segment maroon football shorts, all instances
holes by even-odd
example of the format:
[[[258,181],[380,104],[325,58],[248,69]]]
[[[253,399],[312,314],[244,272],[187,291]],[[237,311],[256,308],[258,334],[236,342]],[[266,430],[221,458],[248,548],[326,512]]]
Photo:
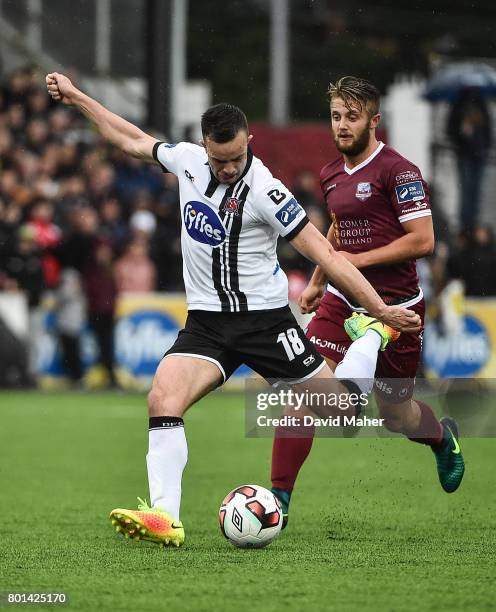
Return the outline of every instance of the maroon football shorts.
[[[402,402],[412,397],[415,384],[415,378],[420,361],[422,345],[422,331],[415,334],[401,334],[398,340],[389,344],[385,351],[379,353],[376,371],[375,392],[382,397],[385,402],[393,404]],[[344,329],[344,320],[351,316],[353,311],[342,299],[327,291],[315,315],[309,324],[306,333],[321,354],[338,363],[342,360],[352,342]],[[419,314],[423,325],[426,303],[422,300],[409,308]],[[392,379],[402,379],[396,381]]]

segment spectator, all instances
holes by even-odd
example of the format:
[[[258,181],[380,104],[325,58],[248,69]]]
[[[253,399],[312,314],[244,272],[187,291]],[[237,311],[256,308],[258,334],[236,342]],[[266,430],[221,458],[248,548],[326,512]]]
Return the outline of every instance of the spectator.
[[[122,213],[122,208],[118,199],[114,195],[110,195],[104,198],[99,207],[100,219],[100,235],[105,236],[110,242],[114,251],[118,253],[122,252],[129,235],[129,225],[124,221]]]
[[[47,124],[45,120],[41,118],[32,118],[26,126],[26,138],[25,145],[28,150],[38,155],[42,153],[47,143],[49,134]]]
[[[59,336],[63,367],[72,383],[76,386],[80,384],[83,373],[82,368],[80,343],[79,339],[84,323],[86,314],[85,309],[85,301],[79,273],[71,268],[66,268],[61,275],[61,282],[55,294],[56,304],[56,326]]]
[[[151,237],[156,230],[157,222],[154,214],[148,210],[138,210],[133,213],[130,219],[130,227],[134,234],[141,234],[147,238]]]
[[[322,208],[323,204],[316,194],[321,192],[317,177],[314,173],[308,170],[303,170],[298,173],[292,190],[293,194],[297,200],[305,210],[313,207],[318,208]]]
[[[36,242],[34,229],[27,225],[22,225],[18,232],[18,239],[16,251],[6,260],[5,273],[8,279],[13,282],[7,286],[11,289],[16,288],[25,291],[28,299],[28,305],[31,310],[38,306],[44,286],[41,255]]]
[[[58,257],[64,267],[71,267],[81,272],[87,266],[91,259],[95,242],[97,237],[98,225],[99,221],[97,211],[86,203],[72,209],[68,218],[68,229],[57,251]]]
[[[496,250],[493,232],[490,227],[479,224],[471,235],[466,232],[460,232],[454,248],[450,254],[447,264],[447,275],[449,279],[459,279],[463,281],[466,295],[476,297],[496,296],[496,277],[494,273],[496,266]]]
[[[57,223],[62,229],[64,233],[70,231],[72,224],[71,220],[74,218],[73,212],[77,210],[81,210],[89,205],[86,196],[86,183],[83,177],[78,174],[74,174],[60,181],[59,182],[59,198],[56,204],[55,213],[55,219]]]
[[[70,109],[65,108],[58,106],[51,111],[48,117],[48,123],[52,140],[59,143],[63,143],[66,139],[68,134],[70,131],[72,122]]]
[[[2,197],[7,204],[14,203],[20,204],[24,201],[21,195],[22,187],[18,175],[14,169],[6,167],[0,174],[0,197]]]
[[[20,104],[14,104],[8,108],[6,116],[6,122],[12,136],[14,143],[24,143],[25,127],[25,121],[26,117],[24,107]]]
[[[13,141],[10,130],[6,126],[2,126],[0,122],[0,159],[4,159],[11,149],[13,144]]]
[[[178,205],[177,184],[177,177],[170,173],[164,175],[165,187],[164,193],[156,203],[154,210],[157,221],[157,225],[151,240],[151,256],[156,265],[157,273],[157,288],[161,291],[184,291],[184,286],[182,272],[181,243],[180,238],[181,225],[180,210]]]
[[[148,254],[148,242],[145,237],[138,235],[130,241],[122,257],[118,259],[115,265],[115,274],[117,289],[118,292],[150,292],[155,290],[156,284],[156,273],[155,266]]]
[[[60,180],[61,179],[75,175],[78,170],[79,158],[79,152],[76,143],[68,142],[63,142],[58,145],[58,156],[56,174],[56,178]]]
[[[96,241],[93,255],[83,268],[82,279],[87,302],[89,324],[95,334],[99,351],[100,362],[105,369],[110,386],[117,386],[114,371],[114,346],[113,341],[115,301],[117,293],[112,270],[113,254],[110,244],[106,241],[101,239]]]
[[[35,202],[32,208],[28,225],[33,230],[35,242],[42,253],[42,262],[44,277],[44,283],[46,288],[54,288],[59,284],[60,266],[58,259],[54,256],[54,251],[61,241],[61,230],[52,222],[53,216],[53,204],[49,201],[45,199],[40,199]]]
[[[15,236],[18,224],[15,217],[13,222],[9,217],[9,208],[1,197],[0,199],[0,270],[2,269],[8,258],[15,250],[16,241],[15,240]],[[12,210],[18,211],[17,206]],[[13,208],[11,205],[10,210]]]
[[[112,166],[108,163],[99,160],[96,164],[89,166],[88,171],[88,184],[89,198],[95,203],[108,196],[113,190],[115,179],[115,172]]]
[[[477,222],[479,213],[481,197],[481,188],[488,155],[492,140],[492,131],[490,115],[487,104],[479,88],[473,87],[468,87],[461,90],[458,98],[452,106],[448,120],[448,135],[454,145],[457,160],[460,189],[460,226],[468,231],[472,231]]]
[[[35,88],[35,77],[33,69],[30,67],[23,67],[15,70],[8,79],[8,83],[3,89],[4,98],[7,106],[11,106],[17,104],[23,104],[27,97]]]
[[[474,230],[472,243],[463,271],[463,275],[462,279],[465,285],[465,292],[467,296],[481,297],[496,296],[496,277],[495,273],[496,265],[496,251],[493,232],[491,228],[485,225],[479,225]]]
[[[143,164],[138,160],[127,155],[118,150],[112,150],[111,154],[115,164],[116,174],[116,188],[119,199],[124,205],[126,209],[130,208],[133,201],[140,192],[146,191],[155,198],[161,195],[164,187],[161,173],[158,169],[148,164]]]
[[[32,91],[28,97],[27,104],[27,113],[30,118],[38,118],[44,119],[52,103],[51,99],[47,96],[46,96],[44,91],[38,88],[37,88]]]

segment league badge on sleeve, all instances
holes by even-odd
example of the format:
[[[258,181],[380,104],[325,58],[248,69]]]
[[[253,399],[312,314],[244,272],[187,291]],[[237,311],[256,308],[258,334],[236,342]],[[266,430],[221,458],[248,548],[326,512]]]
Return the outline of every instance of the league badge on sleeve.
[[[285,227],[288,227],[292,222],[303,210],[296,200],[297,199],[291,198],[275,215],[276,219]]]
[[[416,181],[396,186],[395,189],[399,205],[406,202],[422,200],[425,196],[424,188],[421,181]]]
[[[364,201],[370,197],[371,197],[372,193],[372,188],[370,182],[361,182],[357,184],[356,194],[355,194],[358,199],[363,202]]]

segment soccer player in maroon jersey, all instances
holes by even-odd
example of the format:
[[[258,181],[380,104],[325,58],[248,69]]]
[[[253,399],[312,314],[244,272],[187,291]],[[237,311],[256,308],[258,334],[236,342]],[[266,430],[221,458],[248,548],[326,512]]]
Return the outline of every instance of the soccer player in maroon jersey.
[[[334,247],[360,270],[388,304],[400,304],[417,312],[423,320],[425,307],[422,290],[418,284],[415,259],[432,254],[434,238],[427,186],[418,168],[392,148],[377,140],[375,132],[380,120],[378,89],[368,81],[353,77],[344,77],[329,87],[332,133],[338,150],[343,156],[322,168],[320,177],[322,190],[332,223],[327,236]],[[431,447],[436,457],[440,482],[445,491],[452,492],[458,488],[464,474],[464,462],[459,448],[456,422],[446,417],[439,421],[426,403],[412,398],[421,351],[422,333],[403,334],[378,355],[374,394],[387,430],[404,434],[411,440]],[[325,293],[326,277],[318,266],[299,300],[302,313],[317,312],[307,328],[307,334],[334,371],[353,341],[371,330],[375,321],[363,314],[353,316],[349,337],[344,328],[344,321],[354,313],[364,313],[351,299],[329,283]],[[305,435],[279,427],[274,440],[272,464],[272,490],[280,499],[286,512],[297,475],[312,446],[314,431],[307,428]]]

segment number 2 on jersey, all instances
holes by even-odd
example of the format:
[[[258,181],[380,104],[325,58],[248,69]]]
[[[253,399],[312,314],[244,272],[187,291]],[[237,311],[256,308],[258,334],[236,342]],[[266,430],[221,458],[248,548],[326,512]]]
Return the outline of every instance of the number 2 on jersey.
[[[267,194],[273,202],[277,205],[278,205],[285,199],[287,194],[284,193],[276,189],[271,189]]]
[[[278,335],[277,340],[278,343],[281,342],[284,348],[287,355],[289,361],[294,360],[295,356],[301,354],[305,351],[305,347],[302,341],[299,337],[296,328],[289,328],[286,332],[282,332]]]

